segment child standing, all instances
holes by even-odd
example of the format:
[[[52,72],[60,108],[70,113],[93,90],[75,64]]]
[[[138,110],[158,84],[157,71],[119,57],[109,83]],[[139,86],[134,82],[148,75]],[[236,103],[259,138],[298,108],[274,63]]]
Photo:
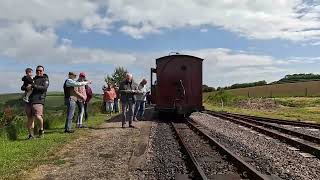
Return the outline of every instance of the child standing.
[[[33,76],[32,72],[33,74],[33,70],[31,68],[27,68],[25,71],[26,75],[22,78],[23,84],[23,86],[21,87],[27,88],[28,86],[32,86],[32,85],[34,82],[32,75]],[[23,101],[27,103],[29,103],[29,97],[32,93],[33,91],[32,89],[30,90],[26,90],[24,95],[23,97]]]

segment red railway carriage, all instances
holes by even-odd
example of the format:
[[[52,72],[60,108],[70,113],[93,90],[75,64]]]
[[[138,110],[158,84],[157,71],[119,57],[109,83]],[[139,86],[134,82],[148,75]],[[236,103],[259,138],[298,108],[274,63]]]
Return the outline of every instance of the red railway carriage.
[[[196,57],[188,55],[170,55],[156,59],[156,69],[152,68],[151,71],[151,82],[153,83],[151,86],[151,92],[153,101],[156,105],[156,110],[160,112],[173,112],[179,114],[183,114],[188,115],[195,111],[201,111],[204,109],[202,105],[202,63],[203,59]],[[156,80],[153,79],[153,73],[156,73]]]

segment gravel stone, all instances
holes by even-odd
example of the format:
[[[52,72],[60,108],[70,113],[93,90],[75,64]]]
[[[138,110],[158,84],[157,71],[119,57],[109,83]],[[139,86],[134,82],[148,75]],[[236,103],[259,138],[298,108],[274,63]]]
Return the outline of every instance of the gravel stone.
[[[299,151],[293,151],[288,149],[288,145],[272,138],[268,138],[264,135],[258,133],[242,126],[240,126],[229,121],[220,119],[207,114],[199,113],[193,113],[191,116],[192,119],[205,126],[211,132],[213,137],[218,139],[218,141],[226,146],[226,147],[231,149],[234,153],[247,159],[250,164],[256,167],[257,170],[265,174],[273,174],[283,179],[309,179],[319,179],[320,175],[320,160],[316,158],[305,158],[299,154]]]
[[[193,155],[197,160],[200,166],[208,178],[214,178],[214,174],[215,175],[221,174],[238,175],[237,170],[233,165],[224,158],[224,155],[222,155],[208,144],[208,142],[207,142],[193,131],[184,123],[180,123],[182,124],[176,124],[183,140]],[[239,177],[240,179],[240,174]]]
[[[274,123],[267,123],[275,126],[280,126],[280,127],[294,131],[305,134],[320,138],[320,129],[318,129],[307,127],[303,127],[291,125],[286,125]]]
[[[146,165],[141,171],[145,174],[137,179],[155,179],[160,180],[175,179],[176,175],[181,174],[189,174],[187,167],[185,163],[183,155],[180,150],[180,146],[174,136],[172,129],[169,124],[161,122],[153,122],[151,130],[150,141],[150,145],[149,145]]]

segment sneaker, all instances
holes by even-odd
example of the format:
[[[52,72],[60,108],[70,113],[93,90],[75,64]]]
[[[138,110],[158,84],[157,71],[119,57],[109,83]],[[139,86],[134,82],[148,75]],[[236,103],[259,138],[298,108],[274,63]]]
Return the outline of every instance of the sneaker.
[[[37,137],[42,138],[44,135],[44,130],[39,130],[39,136]]]
[[[135,121],[139,121],[135,116],[133,120]]]
[[[136,128],[132,125],[129,125],[129,128]]]
[[[72,130],[65,130],[64,133],[74,133],[76,131]]]
[[[31,140],[34,139],[33,135],[29,134],[27,140]]]
[[[83,125],[82,125],[78,128],[87,128],[87,126]]]

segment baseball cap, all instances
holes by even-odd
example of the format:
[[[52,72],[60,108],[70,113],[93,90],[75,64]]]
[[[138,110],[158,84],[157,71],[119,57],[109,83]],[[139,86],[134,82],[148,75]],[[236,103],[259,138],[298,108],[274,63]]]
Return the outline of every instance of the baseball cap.
[[[82,72],[78,75],[81,77],[86,77],[85,73],[83,72]]]

